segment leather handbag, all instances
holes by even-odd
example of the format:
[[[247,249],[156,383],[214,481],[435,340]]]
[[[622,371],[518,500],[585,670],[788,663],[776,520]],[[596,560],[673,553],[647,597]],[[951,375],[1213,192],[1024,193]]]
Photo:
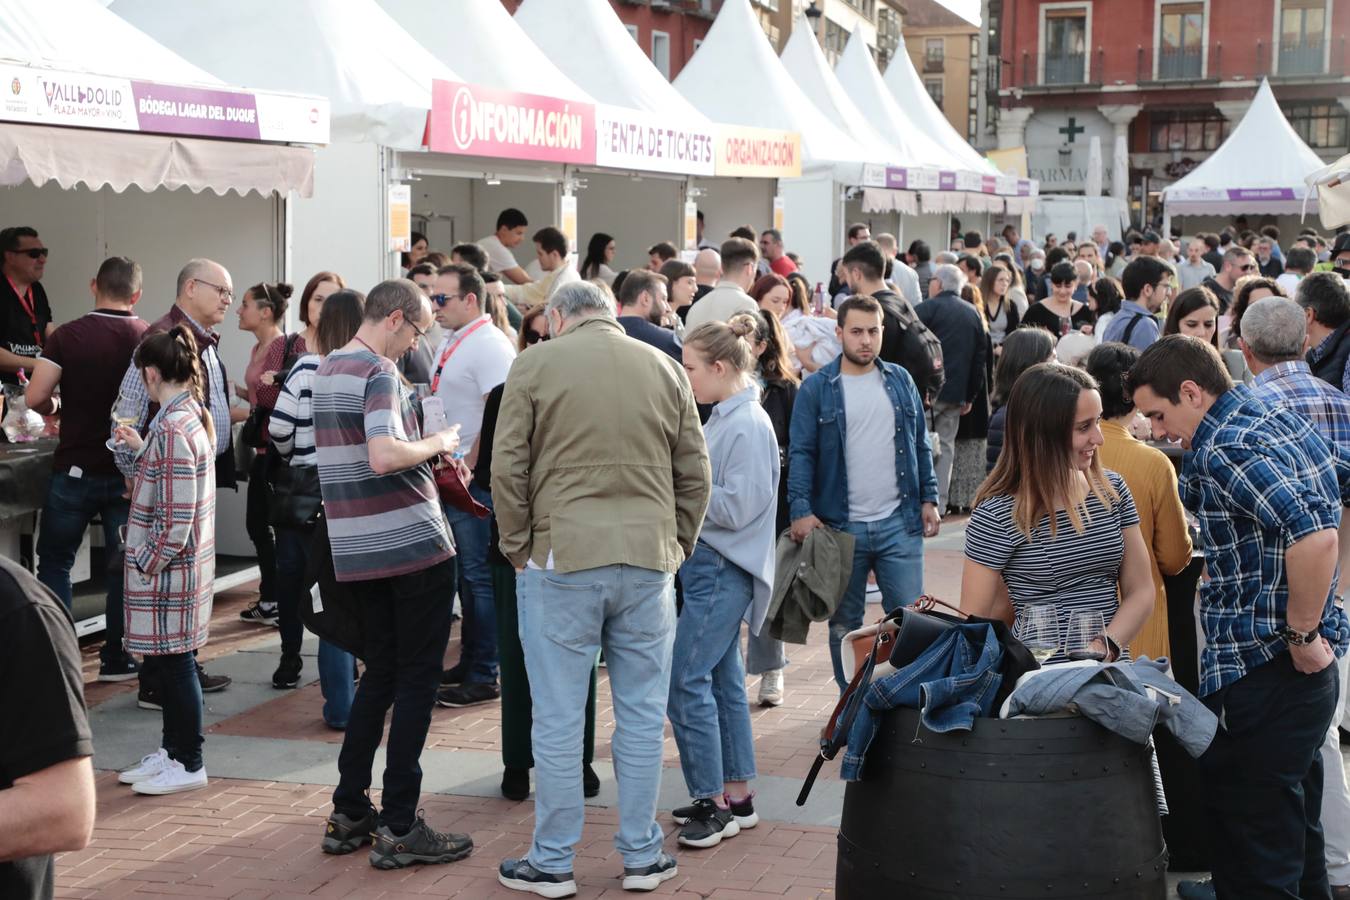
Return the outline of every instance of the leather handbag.
[[[448,465],[435,470],[435,478],[441,501],[462,512],[467,512],[480,519],[488,518],[492,511],[475,499],[470,492],[466,481],[461,474],[458,466]]]
[[[274,466],[269,481],[268,503],[270,524],[276,527],[304,530],[310,530],[316,525],[322,514],[322,497],[318,466],[293,466],[282,462]]]

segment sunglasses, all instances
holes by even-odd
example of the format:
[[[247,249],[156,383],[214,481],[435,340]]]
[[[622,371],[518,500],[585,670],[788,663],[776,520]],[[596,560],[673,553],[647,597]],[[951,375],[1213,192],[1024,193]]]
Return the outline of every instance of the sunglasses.
[[[463,294],[446,294],[441,293],[431,295],[429,299],[438,307],[443,308],[452,300],[463,297]]]
[[[1258,266],[1254,263],[1251,263],[1237,267],[1238,271],[1244,272],[1248,272],[1257,270]]]
[[[24,250],[18,250],[6,251],[21,255],[26,255],[30,258],[35,260],[47,257],[49,253],[49,248],[32,248]]]
[[[545,342],[551,339],[549,334],[542,334],[531,329],[526,331],[525,341],[529,345],[533,345],[539,342]]]

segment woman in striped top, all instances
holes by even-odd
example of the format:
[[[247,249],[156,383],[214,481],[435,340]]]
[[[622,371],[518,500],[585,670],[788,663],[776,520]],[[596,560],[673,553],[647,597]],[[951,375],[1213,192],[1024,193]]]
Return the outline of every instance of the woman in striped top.
[[[269,420],[269,435],[280,460],[291,467],[317,467],[311,404],[311,382],[323,354],[348,343],[361,325],[365,296],[352,290],[341,290],[326,296],[317,323],[309,323],[314,330],[314,347],[318,352],[301,356],[288,373]],[[306,578],[310,532],[302,528],[276,527],[279,625],[282,644],[281,660],[272,680],[276,689],[297,687],[302,667],[300,651],[303,634],[299,603],[308,601],[310,585]],[[345,728],[353,696],[353,660],[351,655],[321,640],[318,659],[321,688],[325,701],[323,718],[331,728]]]
[[[1102,406],[1096,382],[1082,371],[1054,362],[1029,368],[1017,381],[1009,398],[1005,444],[995,468],[979,490],[967,529],[961,607],[968,614],[1012,620],[1014,637],[1023,633],[1027,608],[1035,603],[1054,606],[1060,648],[1048,662],[1065,662],[1064,642],[1074,612],[1099,611],[1107,628],[1096,646],[1109,660],[1120,656],[1152,611],[1154,595],[1148,554],[1131,494],[1120,476],[1103,469],[1097,450],[1105,442],[1100,425]]]

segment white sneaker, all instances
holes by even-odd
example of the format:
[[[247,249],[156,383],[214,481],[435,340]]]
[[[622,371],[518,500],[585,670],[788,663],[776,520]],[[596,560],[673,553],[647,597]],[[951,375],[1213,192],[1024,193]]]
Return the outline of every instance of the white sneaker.
[[[169,757],[164,749],[160,748],[153,753],[145,756],[136,764],[119,772],[118,779],[121,784],[131,785],[152,778],[160,773],[169,761]]]
[[[766,671],[761,678],[758,702],[761,706],[773,707],[782,706],[784,693],[784,678],[782,669]]]
[[[160,795],[198,789],[207,786],[207,774],[204,767],[195,772],[188,773],[181,763],[170,758],[159,773],[148,779],[136,782],[132,786],[133,791],[141,794]]]

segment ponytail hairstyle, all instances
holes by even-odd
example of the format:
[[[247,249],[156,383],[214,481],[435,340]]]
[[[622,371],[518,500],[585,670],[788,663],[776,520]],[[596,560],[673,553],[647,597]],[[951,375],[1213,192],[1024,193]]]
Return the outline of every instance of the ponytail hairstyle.
[[[756,343],[763,343],[765,347],[758,360],[759,370],[765,383],[782,382],[800,383],[800,379],[793,368],[787,348],[789,344],[786,334],[777,316],[765,309],[759,309],[754,315],[757,321],[757,327],[753,337]]]
[[[758,361],[754,354],[752,345],[758,328],[756,318],[748,313],[738,313],[728,322],[709,322],[699,326],[686,336],[684,344],[698,352],[709,366],[721,361],[744,379],[754,371]]]
[[[144,370],[149,367],[156,368],[165,382],[188,385],[193,399],[197,401],[201,410],[201,420],[210,441],[214,447],[215,432],[205,393],[205,381],[202,371],[197,341],[191,329],[186,324],[178,324],[166,332],[156,332],[146,337],[135,350],[133,361],[144,378]]]
[[[293,293],[293,286],[285,283],[269,284],[264,282],[250,287],[247,292],[253,297],[255,305],[260,308],[269,310],[273,315],[273,322],[278,325],[284,320],[284,316],[288,306],[288,302]]]

